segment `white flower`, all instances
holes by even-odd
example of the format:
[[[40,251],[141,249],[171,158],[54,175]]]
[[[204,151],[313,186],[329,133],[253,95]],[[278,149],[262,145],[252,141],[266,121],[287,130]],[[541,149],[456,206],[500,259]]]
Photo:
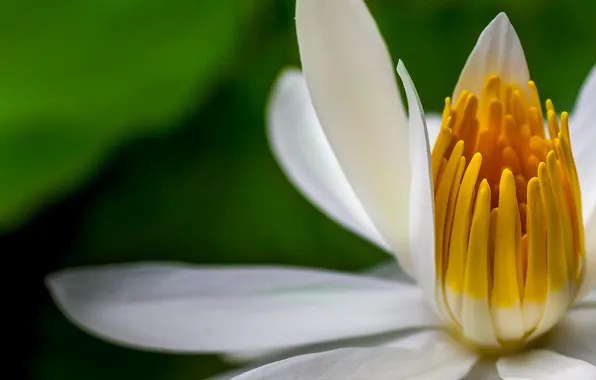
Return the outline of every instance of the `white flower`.
[[[500,377],[506,379],[596,379],[596,158],[592,145],[596,143],[596,69],[592,69],[570,118],[565,112],[558,119],[551,102],[546,101],[546,133],[538,93],[529,73],[518,37],[504,14],[499,14],[481,35],[441,116],[425,118],[415,88],[401,61],[397,67],[408,99],[409,119],[403,109],[391,61],[372,17],[361,0],[297,0],[297,29],[304,74],[288,70],[278,82],[270,106],[270,137],[275,154],[293,183],[329,217],[394,255],[404,270],[417,282],[294,268],[262,267],[195,267],[178,264],[136,264],[62,271],[49,276],[47,282],[55,301],[71,321],[92,334],[126,346],[163,351],[225,353],[248,357],[300,347],[311,353],[279,361],[240,375],[237,379],[393,379],[447,379]]]

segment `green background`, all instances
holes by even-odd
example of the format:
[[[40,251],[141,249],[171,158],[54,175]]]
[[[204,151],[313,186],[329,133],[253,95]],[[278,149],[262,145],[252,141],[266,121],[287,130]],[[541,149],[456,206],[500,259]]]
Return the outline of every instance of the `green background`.
[[[282,0],[120,0],[52,1],[30,0],[19,2],[0,2],[0,246],[10,284],[4,291],[10,332],[19,333],[14,350],[22,360],[13,362],[30,378],[43,380],[94,379],[202,379],[229,367],[214,357],[193,355],[164,355],[121,348],[90,337],[68,323],[52,304],[42,282],[46,274],[62,267],[143,260],[177,260],[200,263],[278,263],[356,271],[387,257],[373,246],[341,229],[305,201],[285,178],[272,157],[265,137],[264,110],[272,82],[283,67],[300,65],[293,20],[295,2]],[[511,0],[493,1],[368,0],[369,4],[395,60],[402,58],[416,84],[426,110],[440,110],[481,30],[500,11],[506,11],[522,40],[532,75],[543,97],[550,97],[559,110],[571,108],[580,84],[596,60],[596,1]]]

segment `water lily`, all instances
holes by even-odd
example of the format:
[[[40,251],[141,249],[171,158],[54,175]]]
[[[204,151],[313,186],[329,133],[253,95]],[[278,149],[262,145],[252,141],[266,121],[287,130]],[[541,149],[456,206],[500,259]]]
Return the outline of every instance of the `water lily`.
[[[571,115],[556,112],[552,102],[541,103],[535,83],[531,81],[520,41],[505,14],[499,14],[481,34],[441,115],[425,115],[410,77],[400,60],[397,69],[406,92],[409,117],[402,104],[391,59],[372,17],[361,0],[297,0],[296,22],[304,75],[295,69],[283,73],[275,87],[269,109],[269,132],[274,153],[292,182],[329,217],[390,253],[414,281],[295,268],[269,267],[202,267],[180,264],[147,263],[64,270],[49,276],[47,283],[56,303],[73,323],[106,340],[136,348],[174,352],[225,353],[248,357],[302,347],[309,353],[278,361],[242,374],[237,379],[434,379],[487,378],[491,373],[505,379],[596,378],[596,161],[592,147],[596,141],[596,68],[588,76]]]

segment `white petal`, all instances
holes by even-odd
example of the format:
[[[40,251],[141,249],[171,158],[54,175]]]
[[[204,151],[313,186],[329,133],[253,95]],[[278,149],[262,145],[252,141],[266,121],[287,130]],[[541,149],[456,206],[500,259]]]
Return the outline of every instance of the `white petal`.
[[[240,368],[234,369],[230,371],[224,372],[223,374],[219,374],[208,378],[203,380],[230,380],[239,375],[252,369],[251,367],[247,367],[245,368]]]
[[[596,290],[593,290],[580,300],[579,304],[592,303],[596,303]]]
[[[584,305],[570,311],[565,318],[547,337],[548,348],[565,355],[586,361],[596,366],[596,305],[592,304],[592,306]]]
[[[503,357],[497,362],[497,366],[499,373],[504,380],[555,380],[566,379],[589,380],[596,379],[596,367],[590,364],[580,360],[567,357],[548,350],[534,350],[521,354],[508,357]]]
[[[586,257],[585,264],[583,282],[578,295],[578,299],[583,298],[588,293],[596,288],[596,213],[593,213],[588,220],[584,222],[584,229]],[[596,167],[596,165],[592,166]]]
[[[596,65],[594,65],[580,90],[576,104],[570,118],[570,131],[572,142],[572,147],[581,188],[582,202],[582,211],[584,222],[586,245],[586,267],[584,279],[580,293],[580,297],[596,287],[596,164],[596,154],[594,150],[596,143],[596,93]]]
[[[268,120],[269,138],[273,152],[281,166],[293,184],[320,209],[339,224],[374,243],[385,250],[390,250],[377,231],[346,178],[322,130],[310,98],[304,77],[298,70],[287,70],[281,75],[274,88],[268,111]]]
[[[582,151],[596,139],[596,133],[593,127],[596,116],[596,107],[593,105],[596,104],[596,65],[594,65],[588,74],[580,90],[573,110],[571,116],[570,130],[573,144],[573,147]],[[582,138],[582,134],[592,136],[592,140]]]
[[[410,245],[412,249],[412,260],[415,278],[427,297],[434,305],[436,281],[434,221],[434,206],[432,174],[430,162],[430,150],[423,109],[413,82],[404,65],[400,59],[397,69],[405,89],[408,101],[409,115],[409,138],[410,144],[409,151],[412,170],[412,180],[410,200]]]
[[[269,267],[218,267],[205,268],[173,264],[146,263],[67,270],[50,275],[47,284],[56,303],[71,321],[90,333],[124,345],[145,349],[186,352],[231,352],[288,348],[307,344],[380,333],[407,328],[435,325],[436,321],[423,301],[422,292],[414,286],[360,276],[313,270]]]
[[[262,363],[267,362],[271,362],[287,358],[293,356],[316,352],[321,352],[357,344],[358,347],[385,345],[389,342],[398,341],[414,341],[420,337],[429,335],[433,337],[443,333],[438,330],[425,331],[413,334],[407,330],[392,334],[382,334],[382,336],[375,336],[356,338],[356,341],[352,340],[341,340],[330,343],[317,344],[316,347],[311,345],[292,350],[269,350],[233,352],[225,355],[224,358],[233,363],[243,363],[251,361],[254,362],[258,361]],[[414,285],[416,285],[412,278],[405,274],[398,265],[395,260],[388,260],[380,264],[375,265],[365,270],[363,274],[368,277],[375,277],[390,281],[403,282]]]
[[[234,378],[238,380],[277,380],[282,379],[307,380],[403,380],[460,379],[466,375],[477,359],[474,354],[464,351],[455,346],[441,344],[417,350],[384,347],[370,348],[348,348],[332,351],[295,357],[261,367]]]
[[[312,353],[323,352],[349,347],[393,347],[411,349],[418,349],[430,344],[435,344],[439,342],[453,342],[453,337],[443,329],[445,328],[436,326],[425,328],[415,328],[349,339],[336,340],[329,342],[303,346],[294,349],[290,349],[269,351],[245,351],[226,354],[222,356],[225,360],[234,364],[250,362],[251,369],[270,363],[293,357]]]
[[[451,335],[445,331],[444,326],[433,326],[435,327],[414,328],[379,334],[347,339],[336,340],[329,342],[303,346],[293,349],[270,351],[249,351],[237,352],[224,355],[224,358],[232,363],[244,363],[249,362],[253,368],[266,364],[296,356],[313,353],[329,351],[349,347],[392,347],[412,349],[418,349],[430,344],[436,344],[440,342],[447,342],[451,343],[454,341]]]
[[[403,268],[410,274],[409,220],[405,211],[409,209],[411,168],[408,163],[408,134],[407,123],[396,82],[392,62],[375,23],[362,0],[298,0],[296,11],[297,34],[303,68],[316,112],[330,144],[348,180],[377,229],[396,254]]]
[[[463,380],[501,380],[496,367],[496,361],[493,359],[480,359],[474,366],[469,373]]]
[[[388,342],[383,342],[383,346],[393,347],[412,350],[413,349],[420,349],[424,347],[428,347],[429,345],[444,344],[451,344],[455,343],[454,338],[448,333],[440,329],[433,329],[411,334],[407,334]]]
[[[388,260],[365,270],[364,274],[371,277],[375,277],[393,281],[410,283],[414,283],[412,279],[406,274],[394,260]]]
[[[500,13],[485,29],[480,36],[464,67],[454,91],[452,101],[454,105],[462,91],[467,90],[480,96],[488,75],[499,74],[504,83],[515,83],[527,88],[526,84],[530,78],[526,60],[519,38],[505,13]]]
[[[430,112],[426,114],[426,122],[428,137],[431,149],[434,145],[438,136],[442,122],[442,115],[438,113]]]
[[[572,147],[579,178],[582,195],[582,208],[583,216],[586,221],[596,213],[596,164],[596,154],[594,150],[596,142],[596,66],[595,64],[592,69],[581,88],[573,111],[570,117],[570,132],[572,143]]]

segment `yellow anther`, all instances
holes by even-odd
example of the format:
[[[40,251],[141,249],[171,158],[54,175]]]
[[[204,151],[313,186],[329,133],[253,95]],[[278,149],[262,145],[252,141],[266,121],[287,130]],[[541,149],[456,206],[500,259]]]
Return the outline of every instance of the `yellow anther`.
[[[459,190],[459,180],[455,182],[458,166],[465,166],[465,160],[462,156],[463,152],[463,141],[459,141],[456,145],[447,163],[437,190],[436,200],[447,206],[453,185],[455,184]],[[435,242],[435,251],[437,267],[437,274],[443,275],[443,246],[444,234],[447,229],[445,228],[446,216],[449,211],[447,207],[441,207],[436,209],[435,218],[436,231],[437,235]],[[460,164],[461,158],[464,162]]]
[[[467,258],[465,274],[465,290],[466,294],[475,299],[484,299],[488,298],[490,285],[489,278],[489,249],[488,245],[490,226],[491,202],[490,187],[487,181],[483,180],[480,186],[474,207],[473,216],[469,237]]]
[[[503,110],[502,103],[497,100],[492,100],[489,107],[489,117],[487,125],[488,129],[495,135],[499,135],[501,131],[502,124]]]
[[[531,111],[531,113],[534,113],[538,118],[539,116],[539,124],[542,126],[544,123],[542,115],[542,111],[540,99],[537,87],[534,81],[529,81],[528,86],[530,90],[532,107],[536,111]]]
[[[451,130],[447,127],[443,127],[440,131],[433,149],[431,157],[432,169],[433,177],[433,181],[437,181],[440,165],[441,162],[444,157],[445,153],[451,142],[452,135]],[[446,124],[448,127],[451,121],[451,117],[448,117]]]
[[[547,99],[545,103],[546,105],[547,112],[550,111],[555,112],[554,106],[551,100],[552,99]]]
[[[502,155],[504,165],[508,167],[515,173],[520,173],[521,171],[521,165],[519,159],[515,150],[510,146],[508,146],[503,150]]]
[[[446,235],[443,242],[443,253],[444,261],[447,262],[449,251],[449,246],[451,237],[450,233],[452,229],[454,218],[456,202],[463,176],[466,165],[466,161],[465,157],[461,157],[457,169],[452,187],[449,195],[449,199],[447,207],[447,212],[445,226]]]
[[[525,103],[521,93],[518,89],[514,89],[512,93],[511,104],[511,110],[512,114],[518,125],[524,125],[526,122],[526,117],[527,105],[523,103]]]
[[[447,282],[452,290],[459,293],[463,292],[468,239],[470,231],[470,211],[472,204],[473,195],[479,172],[482,161],[482,156],[476,153],[465,171],[458,195],[453,223],[449,248],[449,254],[447,272]]]
[[[567,113],[562,113],[559,121],[551,100],[546,101],[546,117],[543,117],[536,84],[530,80],[525,90],[518,84],[502,83],[500,76],[492,75],[487,78],[480,97],[464,90],[454,104],[447,97],[443,114],[443,122],[431,156],[435,196],[435,218],[437,295],[444,298],[443,302],[454,325],[464,336],[468,331],[478,343],[480,330],[466,325],[474,315],[492,316],[489,324],[493,325],[498,342],[524,341],[537,329],[554,325],[557,317],[548,314],[572,303],[582,278],[582,261],[585,255],[580,189],[572,153]],[[548,137],[544,127],[545,118],[547,122]]]
[[[541,192],[545,205],[547,224],[547,260],[549,287],[549,291],[559,291],[568,280],[567,273],[567,264],[565,252],[565,246],[562,228],[560,220],[560,211],[557,207],[556,200],[546,164],[543,162],[539,164],[538,173],[538,177],[541,187]]]
[[[557,117],[554,111],[549,109],[547,112],[548,127],[550,138],[554,138],[558,135],[559,131],[559,126]]]
[[[533,135],[535,135],[540,138],[544,139],[546,138],[544,128],[544,124],[543,117],[541,112],[539,108],[534,107],[530,107],[528,111],[529,113],[529,118],[528,122]]]
[[[520,303],[520,285],[518,281],[517,267],[517,263],[521,248],[521,233],[518,237],[517,226],[520,224],[518,206],[516,199],[515,181],[512,172],[508,170],[504,170],[502,174],[500,186],[499,211],[497,222],[495,241],[494,282],[493,286],[492,301],[494,306],[502,308],[506,308],[514,306]]]
[[[542,303],[546,301],[547,291],[547,249],[546,242],[547,233],[545,221],[545,213],[542,202],[540,183],[538,179],[534,176],[528,184],[527,222],[528,240],[528,260],[524,298],[526,302]]]
[[[443,123],[442,127],[445,127],[445,122],[449,120],[451,116],[451,100],[448,96],[445,100],[445,104],[442,115],[442,119]]]
[[[494,99],[497,100],[500,98],[501,86],[501,78],[497,75],[490,75],[487,80],[483,90],[482,98],[490,101]]]
[[[529,147],[532,152],[535,156],[540,157],[541,160],[545,160],[544,159],[546,155],[546,144],[545,140],[538,136],[535,135],[530,138],[529,143]]]

